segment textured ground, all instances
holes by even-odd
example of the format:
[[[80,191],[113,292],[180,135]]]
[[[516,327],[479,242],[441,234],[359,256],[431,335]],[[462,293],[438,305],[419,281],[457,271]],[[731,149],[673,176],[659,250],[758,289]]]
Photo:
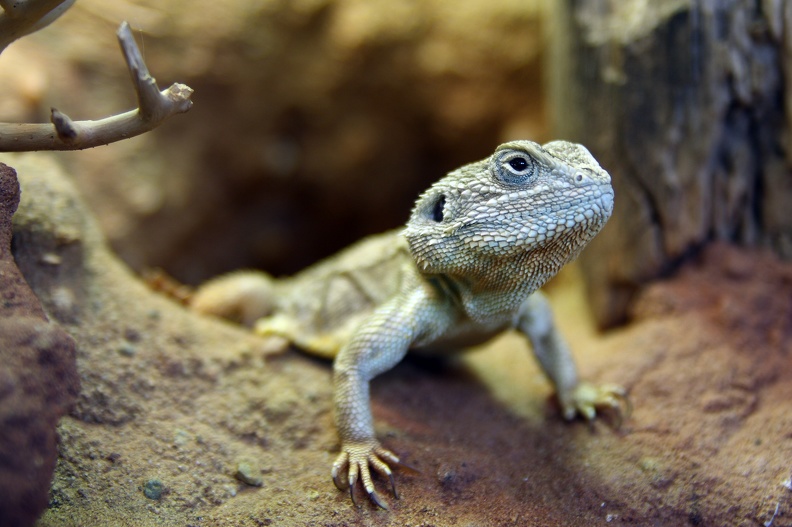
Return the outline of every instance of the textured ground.
[[[388,513],[365,506],[357,510],[332,486],[328,469],[339,448],[331,420],[330,365],[218,321],[197,318],[146,287],[108,251],[68,180],[41,155],[1,157],[20,171],[23,201],[15,218],[14,257],[48,314],[75,338],[82,391],[74,408],[59,426],[60,454],[42,526],[481,525],[792,526],[792,269],[769,256],[720,246],[708,249],[667,280],[643,292],[628,326],[601,336],[593,332],[574,269],[551,286],[554,305],[586,378],[628,386],[635,411],[618,431],[607,424],[563,423],[521,339],[511,335],[448,363],[407,362],[373,382],[373,405],[380,438],[421,473],[397,475],[402,497]],[[364,228],[392,227],[426,181],[508,137],[544,137],[540,59],[540,17],[533,2],[407,2],[381,11],[365,0],[302,0],[298,2],[124,1],[83,0],[48,29],[9,48],[0,62],[6,92],[0,106],[3,121],[45,121],[51,104],[77,118],[97,118],[131,106],[131,88],[112,34],[121,18],[142,29],[140,39],[152,72],[165,85],[178,80],[196,87],[196,108],[153,133],[108,147],[60,156],[117,247],[135,265],[165,264],[186,280],[231,266],[257,263],[285,269],[362,234]],[[22,464],[40,463],[29,451],[21,451]]]
[[[706,251],[674,277],[649,289],[637,304],[632,325],[601,337],[594,334],[581,304],[575,272],[568,272],[551,287],[560,324],[571,338],[586,378],[622,383],[629,388],[635,411],[618,432],[602,423],[563,423],[550,400],[548,388],[519,339],[512,335],[450,363],[407,362],[373,382],[373,404],[380,437],[421,473],[397,475],[402,497],[388,513],[366,505],[356,510],[329,480],[329,466],[338,448],[331,420],[329,365],[220,322],[199,318],[147,289],[107,252],[69,184],[30,156],[15,159],[24,194],[14,229],[31,242],[15,248],[15,258],[47,309],[77,341],[82,390],[75,410],[60,423],[60,454],[48,509],[38,524],[42,526],[93,525],[566,525],[762,525],[779,505],[773,527],[791,525],[792,427],[792,268],[763,255],[717,246]],[[245,462],[261,486],[247,485],[234,475]],[[36,242],[69,233],[71,243],[50,249]],[[46,222],[53,214],[64,221]]]

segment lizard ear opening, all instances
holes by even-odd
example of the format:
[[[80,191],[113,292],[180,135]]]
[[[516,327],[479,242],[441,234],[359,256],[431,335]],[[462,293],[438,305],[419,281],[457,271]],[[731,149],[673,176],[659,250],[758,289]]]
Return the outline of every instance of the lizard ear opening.
[[[421,196],[417,202],[407,226],[408,228],[412,225],[417,226],[423,226],[429,228],[443,224],[444,221],[449,219],[449,205],[448,194],[437,189],[431,189]]]
[[[431,217],[433,221],[438,222],[442,222],[444,215],[444,211],[446,200],[445,194],[440,194],[435,201],[431,211]]]

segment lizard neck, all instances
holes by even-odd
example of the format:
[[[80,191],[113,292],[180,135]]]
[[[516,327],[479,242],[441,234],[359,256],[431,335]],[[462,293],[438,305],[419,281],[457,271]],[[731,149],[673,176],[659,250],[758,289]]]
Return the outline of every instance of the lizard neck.
[[[568,246],[562,240],[532,250],[516,254],[508,258],[498,257],[468,259],[468,265],[460,267],[458,271],[423,276],[435,282],[444,295],[450,298],[470,319],[482,322],[505,316],[511,318],[529,296],[541,287],[565,265],[577,257],[582,248],[570,252],[568,249],[562,250],[560,246]]]
[[[488,265],[483,266],[484,272],[476,272],[472,270],[460,275],[447,274],[425,275],[427,279],[464,312],[470,319],[481,322],[505,316],[510,318],[522,304],[528,296],[538,289],[552,277],[565,262],[554,262],[550,260],[537,260],[534,264],[527,265],[528,255],[512,261],[495,260]]]

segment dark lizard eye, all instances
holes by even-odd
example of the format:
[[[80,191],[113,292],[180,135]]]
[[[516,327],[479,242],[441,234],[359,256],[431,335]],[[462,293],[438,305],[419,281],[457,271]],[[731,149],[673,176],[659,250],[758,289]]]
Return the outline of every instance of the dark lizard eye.
[[[494,170],[498,180],[505,184],[514,185],[522,185],[529,181],[536,172],[536,160],[526,153],[518,150],[506,150],[496,157]]]
[[[528,167],[528,163],[526,159],[521,157],[517,157],[508,161],[509,166],[510,166],[515,170],[519,172],[523,171]]]
[[[444,216],[444,212],[445,204],[446,200],[445,195],[440,195],[436,202],[434,204],[431,215],[433,220],[436,222],[442,222]]]

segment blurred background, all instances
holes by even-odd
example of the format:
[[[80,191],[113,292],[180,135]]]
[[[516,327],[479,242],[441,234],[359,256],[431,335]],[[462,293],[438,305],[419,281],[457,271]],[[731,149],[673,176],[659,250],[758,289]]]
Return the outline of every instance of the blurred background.
[[[0,103],[0,118],[6,121],[48,122],[51,105],[78,119],[97,119],[135,106],[134,92],[114,34],[121,19],[130,21],[150,70],[162,89],[177,81],[194,88],[194,109],[169,121],[153,133],[90,151],[57,153],[79,184],[117,253],[134,268],[161,267],[180,281],[196,284],[216,274],[242,267],[263,268],[274,274],[292,273],[358,239],[405,223],[417,194],[449,170],[488,155],[498,143],[511,138],[547,139],[541,72],[542,16],[540,1],[514,0],[500,3],[427,1],[373,3],[365,0],[233,1],[129,1],[81,0],[51,27],[12,45],[0,59],[0,83],[11,88]]]

